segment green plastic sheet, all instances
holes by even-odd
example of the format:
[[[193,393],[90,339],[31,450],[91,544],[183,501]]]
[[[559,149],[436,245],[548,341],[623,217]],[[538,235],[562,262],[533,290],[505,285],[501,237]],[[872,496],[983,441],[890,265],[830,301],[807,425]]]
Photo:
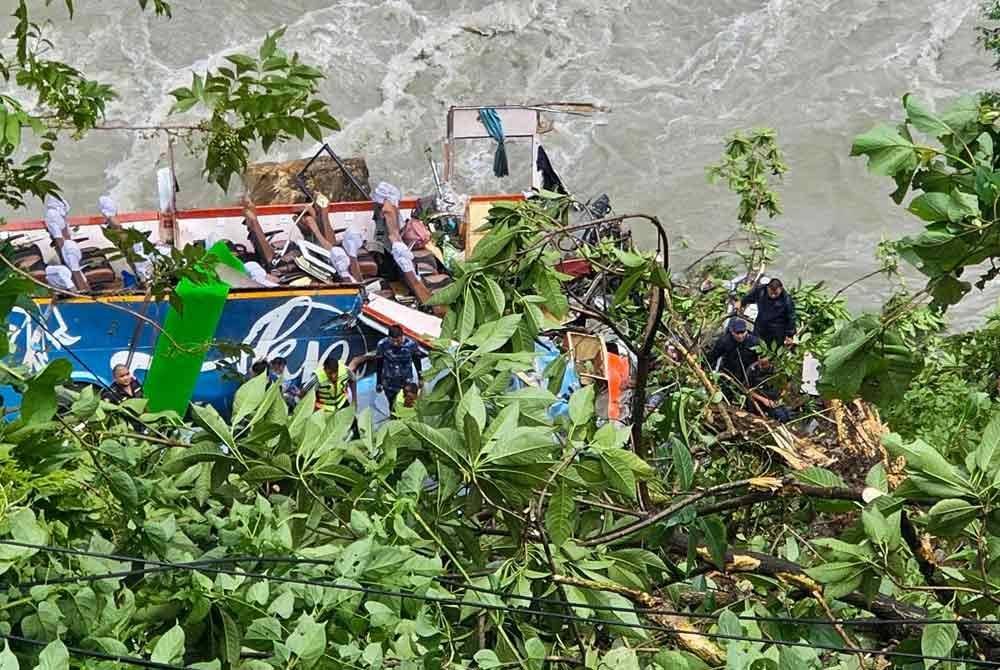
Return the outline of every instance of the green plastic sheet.
[[[148,400],[147,411],[156,412],[172,410],[184,417],[193,395],[201,369],[220,322],[230,288],[228,284],[218,281],[196,283],[186,278],[177,285],[175,292],[182,302],[182,312],[169,308],[157,341],[150,367],[144,381],[144,394]],[[219,263],[244,272],[244,267],[222,241],[208,250]]]

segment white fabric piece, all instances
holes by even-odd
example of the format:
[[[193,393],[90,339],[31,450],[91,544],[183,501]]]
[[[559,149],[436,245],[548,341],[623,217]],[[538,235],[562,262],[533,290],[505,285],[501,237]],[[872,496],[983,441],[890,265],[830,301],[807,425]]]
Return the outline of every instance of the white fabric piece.
[[[245,262],[244,266],[250,278],[261,286],[270,287],[275,287],[279,285],[267,278],[267,273],[261,265],[255,261]]]
[[[373,194],[373,200],[378,203],[383,203],[387,201],[398,207],[401,197],[401,191],[395,186],[387,182],[380,182],[377,186]]]
[[[81,271],[82,252],[78,244],[72,240],[66,240],[63,242],[61,254],[66,266],[73,272]]]
[[[68,267],[64,265],[48,265],[45,271],[46,283],[54,287],[65,290],[75,290],[75,285],[72,278],[72,273]]]
[[[353,282],[355,280],[350,271],[351,260],[345,250],[337,246],[330,248],[329,256],[331,264],[337,272],[341,279]]]
[[[117,206],[114,200],[109,195],[104,195],[99,198],[98,203],[99,209],[103,216],[110,218],[117,215]]]
[[[44,222],[47,230],[51,237],[55,239],[64,237],[64,232],[67,227],[65,216],[61,211],[54,209],[46,209],[44,217]]]
[[[55,194],[50,194],[45,197],[44,204],[46,210],[53,210],[59,212],[63,217],[67,216],[70,210],[70,204]]]
[[[415,271],[412,252],[407,245],[401,242],[393,242],[391,253],[394,259],[401,272],[408,273]]]
[[[364,243],[364,239],[361,233],[355,230],[349,230],[344,233],[341,244],[344,251],[349,256],[353,258],[357,258],[359,252]]]
[[[135,263],[135,268],[141,280],[146,281],[152,277],[153,273],[153,264],[149,261],[143,261]]]

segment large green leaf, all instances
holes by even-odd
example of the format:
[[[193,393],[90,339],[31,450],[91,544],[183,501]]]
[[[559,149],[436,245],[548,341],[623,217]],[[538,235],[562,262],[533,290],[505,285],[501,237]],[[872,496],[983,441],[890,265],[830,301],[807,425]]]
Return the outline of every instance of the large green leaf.
[[[234,397],[233,406],[232,424],[236,426],[245,418],[254,412],[263,400],[268,386],[268,375],[264,373],[257,376],[240,386]]]
[[[19,662],[17,658],[10,649],[9,642],[5,639],[3,651],[0,654],[0,670],[19,670]]]
[[[618,647],[606,653],[602,660],[601,667],[611,670],[639,670],[639,666],[637,656],[635,650],[625,647]]]
[[[586,385],[576,390],[571,396],[568,405],[568,410],[570,418],[573,424],[578,426],[583,425],[590,421],[594,414],[594,399],[595,393],[593,385]]]
[[[499,435],[495,436],[494,441],[483,453],[482,464],[530,465],[541,462],[550,462],[552,453],[556,446],[550,429],[542,428],[518,427],[508,436]]]
[[[231,448],[235,448],[235,442],[230,428],[218,413],[215,408],[209,405],[202,405],[192,403],[191,408],[193,413],[204,426],[208,430],[215,435],[218,439]]]
[[[921,651],[926,656],[932,656],[945,657],[950,656],[958,637],[958,627],[954,624],[930,624],[924,627],[921,637]],[[928,669],[934,666],[941,661],[924,659],[924,667]]]
[[[868,168],[872,173],[885,176],[892,176],[903,171],[912,170],[918,163],[917,148],[911,141],[904,137],[893,127],[882,124],[855,138],[851,151],[852,156],[868,156]]]
[[[69,670],[69,653],[64,643],[60,640],[55,640],[46,645],[39,655],[39,662],[35,670]]]
[[[938,537],[956,537],[962,534],[966,527],[983,512],[981,505],[972,504],[962,499],[951,498],[938,501],[928,512],[927,530]]]
[[[907,471],[921,475],[927,484],[917,483],[921,488],[932,495],[942,495],[956,498],[974,495],[969,483],[936,449],[919,439],[906,444],[898,434],[892,433],[883,438],[884,445],[891,454],[905,457]]]
[[[612,487],[625,496],[632,499],[636,499],[636,482],[632,467],[631,461],[622,449],[604,449],[600,454],[602,468]]]
[[[69,379],[72,369],[70,361],[66,359],[58,359],[48,364],[42,372],[30,379],[27,389],[22,397],[21,410],[21,416],[27,423],[36,424],[49,421],[55,416],[57,405],[55,386]]]
[[[479,354],[495,351],[500,348],[508,342],[520,323],[522,316],[518,314],[504,316],[498,320],[481,325],[468,341],[469,345],[476,347]]]
[[[185,648],[185,634],[183,628],[176,624],[172,628],[165,633],[159,638],[154,646],[150,657],[152,661],[159,663],[175,665],[181,664]]]
[[[286,645],[291,652],[297,656],[305,667],[311,667],[321,658],[326,649],[326,629],[323,623],[317,622],[309,614],[301,616],[295,629],[286,641]]]
[[[574,526],[574,520],[576,509],[572,491],[566,484],[559,484],[551,495],[545,517],[545,523],[551,543],[557,546],[561,546],[573,536]]]
[[[943,120],[931,112],[914,98],[912,94],[908,93],[903,96],[903,105],[907,113],[907,121],[918,130],[934,137],[941,137],[952,133],[952,128]]]

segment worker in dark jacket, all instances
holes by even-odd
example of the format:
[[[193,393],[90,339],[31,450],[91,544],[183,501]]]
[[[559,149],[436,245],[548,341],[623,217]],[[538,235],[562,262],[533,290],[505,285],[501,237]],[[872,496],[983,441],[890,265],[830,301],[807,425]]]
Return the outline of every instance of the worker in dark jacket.
[[[758,355],[754,348],[759,342],[758,338],[749,332],[745,321],[738,318],[732,318],[726,331],[715,343],[708,356],[709,363],[714,368],[721,365],[720,370],[745,387],[750,385],[750,373],[758,359]]]
[[[796,330],[796,317],[794,304],[790,296],[779,279],[773,278],[766,285],[759,284],[742,298],[737,309],[756,303],[758,310],[754,323],[754,334],[769,345],[782,341],[787,346],[791,346]]]

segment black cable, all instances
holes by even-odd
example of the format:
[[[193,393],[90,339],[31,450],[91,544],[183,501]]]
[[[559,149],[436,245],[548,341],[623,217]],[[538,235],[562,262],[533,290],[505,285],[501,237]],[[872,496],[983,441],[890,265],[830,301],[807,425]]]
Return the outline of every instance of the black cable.
[[[167,664],[136,657],[111,654],[74,647],[66,646],[67,651],[71,654],[103,660],[117,662],[155,670],[191,670],[190,666],[183,666]],[[6,634],[0,634],[0,638],[12,642],[31,646],[46,647],[50,642],[37,640]]]
[[[26,590],[38,586],[90,582],[169,572],[175,570],[199,570],[203,566],[234,564],[242,562],[251,562],[296,565],[335,565],[335,560],[292,557],[277,557],[237,556],[168,564],[149,568],[127,570],[89,575],[69,576],[16,584],[17,589]],[[911,618],[888,619],[880,618],[828,619],[751,615],[737,615],[740,620],[798,625],[839,625],[864,627],[943,624],[1000,626],[1000,621],[979,619],[953,619]],[[649,615],[680,616],[694,619],[717,620],[721,615],[654,608],[627,607],[586,603],[566,602],[556,599],[518,595],[481,587],[442,577],[437,577],[440,583],[476,592],[535,603],[600,611],[619,612]],[[151,561],[134,557],[116,557],[112,560],[132,561],[146,563]],[[88,553],[94,557],[112,559],[113,555]],[[0,544],[7,543],[0,539]]]
[[[1000,626],[1000,621],[976,619],[941,619],[919,618],[884,619],[880,618],[828,619],[748,615],[736,615],[740,620],[774,623],[811,625],[838,625],[867,627],[883,625],[919,625],[942,624],[993,625]],[[437,578],[438,582],[469,590],[514,599],[563,606],[569,606],[578,608],[616,612],[633,612],[637,614],[647,614],[715,620],[719,618],[719,614],[689,612],[652,608],[632,608],[584,603],[566,602],[555,599],[538,598],[493,590],[444,578]]]
[[[848,654],[864,654],[946,662],[965,663],[981,667],[1000,668],[1000,662],[967,658],[934,656],[876,649],[842,647],[817,643],[749,637],[674,628],[667,626],[598,619],[525,608],[516,608],[488,603],[470,602],[452,598],[445,598],[328,582],[204,567],[190,564],[174,564],[161,561],[119,556],[44,545],[37,545],[8,540],[0,540],[0,544],[30,548],[48,552],[104,558],[115,560],[142,562],[163,567],[175,567],[213,574],[224,574],[246,578],[336,589],[352,592],[416,600],[452,607],[465,607],[586,623],[592,625],[604,625],[702,637],[713,639],[748,642],[817,649]]]

